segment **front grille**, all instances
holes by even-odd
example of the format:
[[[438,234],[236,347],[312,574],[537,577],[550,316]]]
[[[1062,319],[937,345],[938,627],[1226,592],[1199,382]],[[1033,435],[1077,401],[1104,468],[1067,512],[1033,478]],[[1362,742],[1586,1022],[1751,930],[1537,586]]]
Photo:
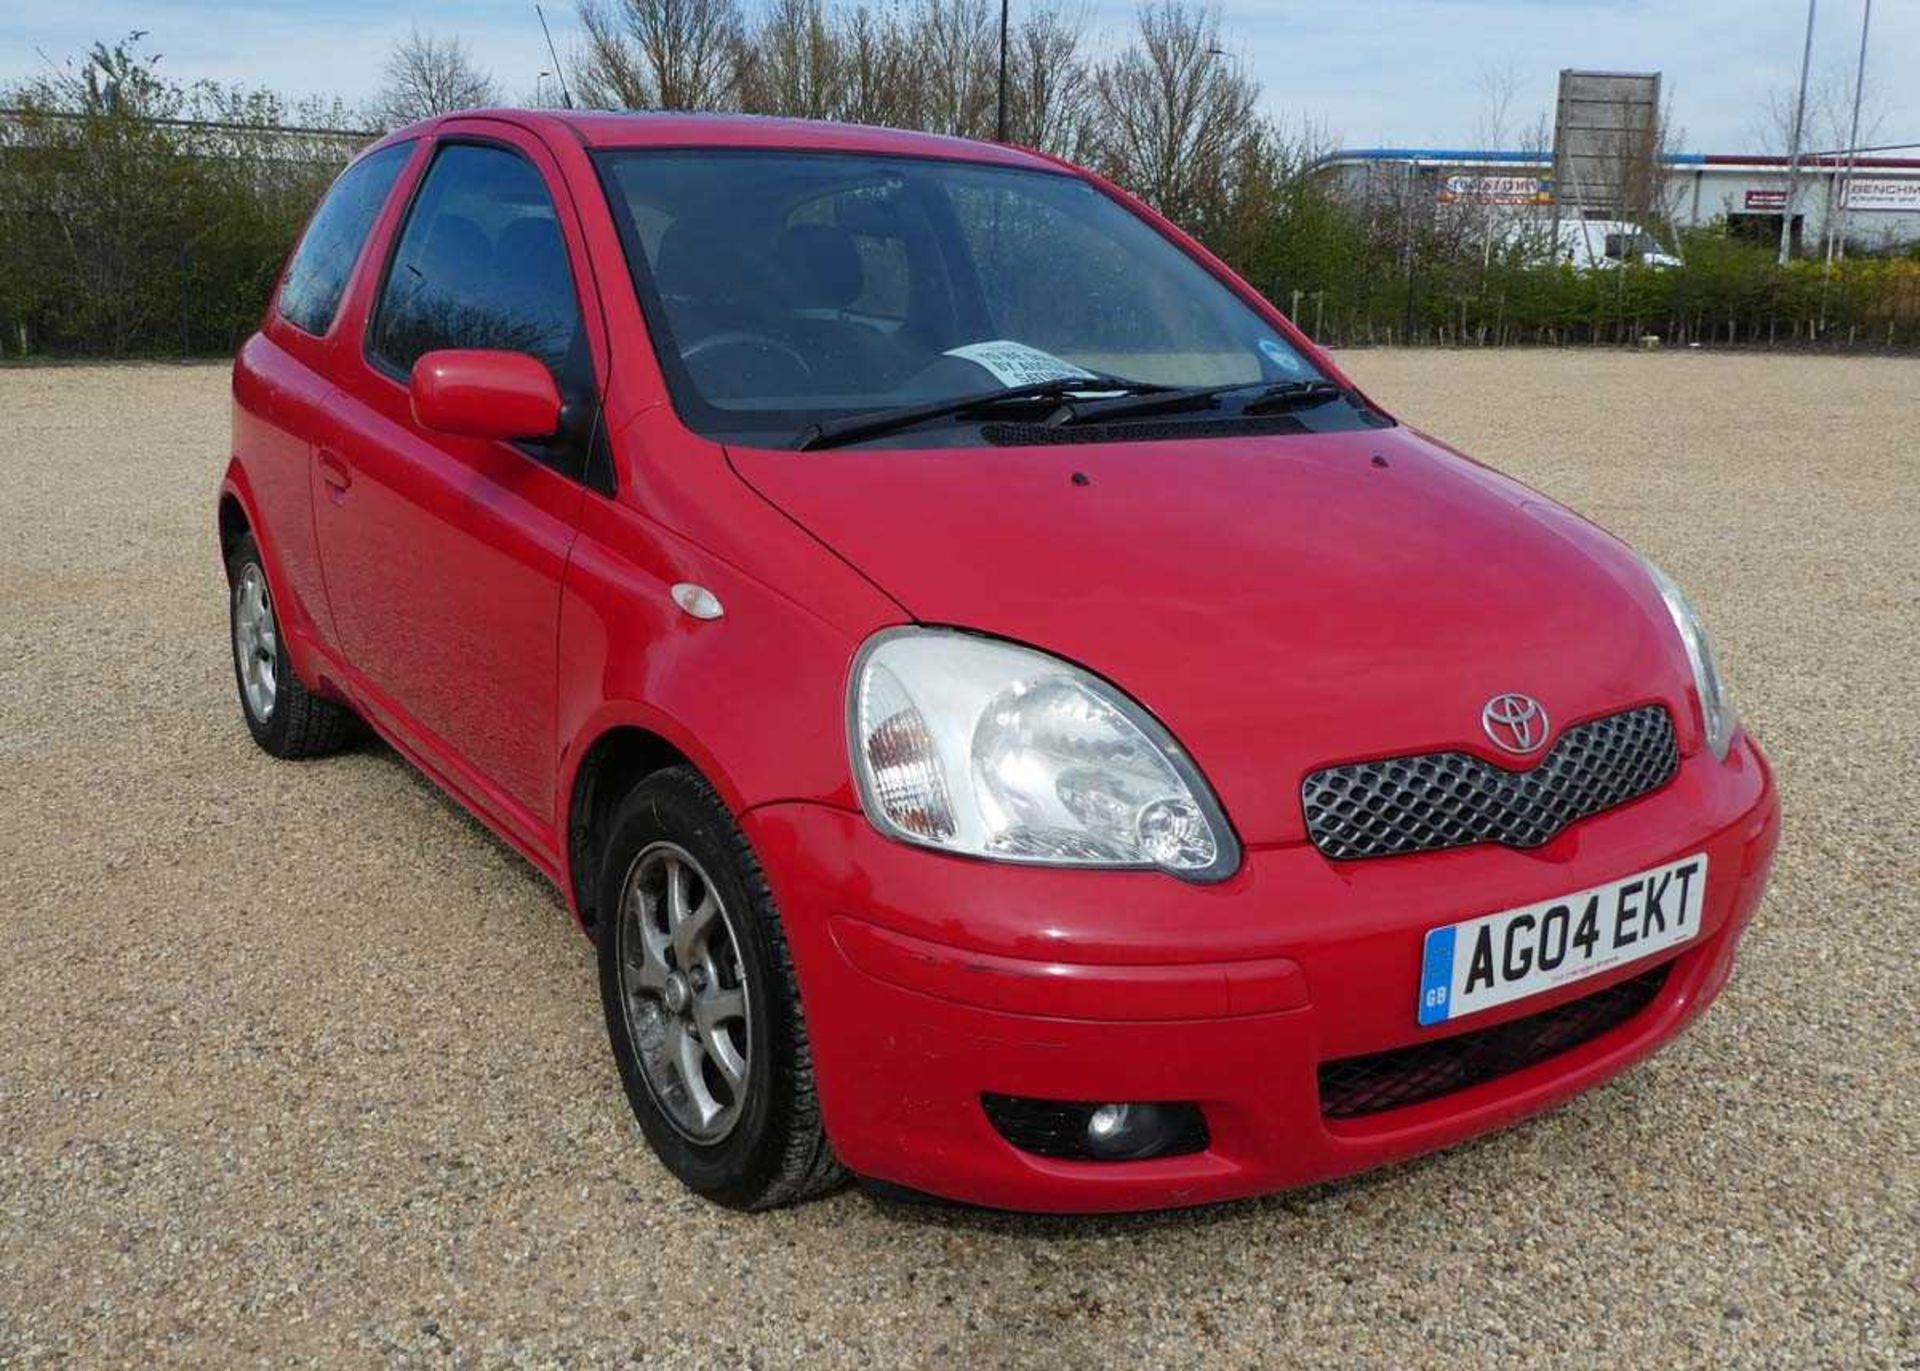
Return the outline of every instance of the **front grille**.
[[[1524,1018],[1448,1038],[1322,1064],[1318,1073],[1322,1115],[1331,1119],[1350,1119],[1412,1105],[1503,1077],[1578,1046],[1631,1019],[1655,999],[1669,974],[1669,963],[1585,997]]]
[[[1648,705],[1570,728],[1536,767],[1517,773],[1462,752],[1439,752],[1323,769],[1308,776],[1302,787],[1308,834],[1322,853],[1337,859],[1372,858],[1487,843],[1523,848],[1542,845],[1572,823],[1656,790],[1676,773],[1679,758],[1671,717],[1662,705]]]

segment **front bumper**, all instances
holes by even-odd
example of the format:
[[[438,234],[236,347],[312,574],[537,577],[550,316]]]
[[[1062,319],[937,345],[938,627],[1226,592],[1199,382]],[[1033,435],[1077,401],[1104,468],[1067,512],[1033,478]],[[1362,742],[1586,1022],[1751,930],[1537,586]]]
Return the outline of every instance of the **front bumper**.
[[[1603,1081],[1674,1037],[1726,983],[1736,944],[1764,891],[1778,832],[1778,799],[1762,754],[1742,735],[1725,764],[1695,756],[1663,790],[1574,826],[1537,851],[1485,847],[1337,864],[1307,845],[1250,849],[1238,874],[1218,886],[1193,886],[1156,873],[1071,871],[1008,866],[941,856],[885,840],[858,814],[806,803],[766,805],[743,816],[782,909],[800,980],[827,1129],[840,1158],[859,1174],[962,1201],[1034,1211],[1104,1211],[1190,1205],[1279,1190],[1390,1163],[1511,1123]],[[1422,939],[1429,927],[1595,885],[1704,849],[1711,869],[1699,936],[1667,955],[1673,968],[1651,1005],[1599,1037],[1503,1077],[1425,1102],[1349,1121],[1323,1118],[1317,1085],[1321,1063],[1471,1031],[1538,1012],[1647,971],[1657,957],[1427,1031],[1415,1023]],[[1061,1100],[1192,1101],[1204,1110],[1212,1141],[1205,1152],[1141,1162],[1062,1162],[1018,1151],[992,1127],[979,1100],[983,1092]]]

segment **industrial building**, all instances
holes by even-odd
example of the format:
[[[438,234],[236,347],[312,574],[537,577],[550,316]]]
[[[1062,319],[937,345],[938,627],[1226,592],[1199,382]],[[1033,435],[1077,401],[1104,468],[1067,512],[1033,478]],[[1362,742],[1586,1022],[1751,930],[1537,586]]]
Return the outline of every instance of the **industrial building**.
[[[1317,169],[1357,199],[1400,203],[1411,185],[1416,203],[1497,206],[1512,214],[1582,216],[1572,197],[1556,197],[1551,152],[1428,148],[1369,148],[1338,151],[1322,159]],[[1796,252],[1818,254],[1825,252],[1829,226],[1840,227],[1842,200],[1846,200],[1844,231],[1849,252],[1887,252],[1920,242],[1920,157],[1857,156],[1850,172],[1845,156],[1818,155],[1801,158],[1793,229]],[[1777,242],[1788,191],[1788,158],[1772,155],[1676,153],[1662,156],[1661,209],[1675,229],[1702,228],[1723,220],[1732,232],[1766,243]]]

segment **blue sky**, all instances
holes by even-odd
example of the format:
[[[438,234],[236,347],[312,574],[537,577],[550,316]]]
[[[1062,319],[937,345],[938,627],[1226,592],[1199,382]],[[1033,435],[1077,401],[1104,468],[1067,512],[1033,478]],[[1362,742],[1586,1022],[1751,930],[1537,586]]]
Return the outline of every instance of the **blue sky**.
[[[1550,105],[1557,71],[1563,66],[1663,71],[1684,146],[1699,151],[1752,151],[1758,146],[1767,96],[1792,89],[1806,8],[1799,0],[1221,0],[1230,45],[1262,82],[1273,113],[1313,120],[1344,145],[1455,145],[1471,141],[1484,125],[1483,76],[1490,70],[1509,70],[1517,80],[1513,122],[1523,124]],[[511,91],[530,91],[547,62],[530,0],[447,0],[441,3],[367,0],[132,0],[22,0],[0,27],[0,79],[13,79],[41,66],[41,51],[57,59],[138,25],[175,75],[265,84],[295,94],[329,91],[357,99],[372,91],[386,47],[412,23],[461,35]],[[1920,0],[1876,0],[1870,83],[1880,142],[1920,139]],[[1835,89],[1850,81],[1861,0],[1822,0],[1814,66]],[[1124,0],[1090,0],[1091,32],[1112,39],[1129,25],[1132,6]],[[546,6],[563,48],[574,26],[570,0]]]

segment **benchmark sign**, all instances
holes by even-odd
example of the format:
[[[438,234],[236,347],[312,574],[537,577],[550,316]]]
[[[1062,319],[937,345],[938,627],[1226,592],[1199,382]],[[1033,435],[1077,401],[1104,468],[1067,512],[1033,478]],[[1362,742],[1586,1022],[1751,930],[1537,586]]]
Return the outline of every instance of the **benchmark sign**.
[[[1920,178],[1877,178],[1857,177],[1847,186],[1846,207],[1854,211],[1897,211],[1920,212]]]

